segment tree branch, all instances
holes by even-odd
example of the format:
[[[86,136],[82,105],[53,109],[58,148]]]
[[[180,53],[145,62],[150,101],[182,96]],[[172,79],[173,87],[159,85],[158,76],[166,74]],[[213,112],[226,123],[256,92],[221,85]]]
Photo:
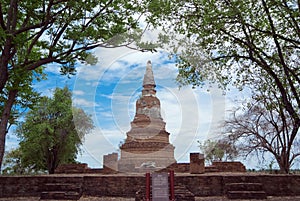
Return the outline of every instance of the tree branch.
[[[0,24],[3,30],[6,30],[7,28],[5,25],[3,17],[2,6],[1,2],[0,5]]]
[[[296,91],[296,89],[294,85],[292,80],[290,79],[290,75],[288,69],[287,71],[287,66],[282,52],[281,47],[277,39],[276,32],[276,30],[268,8],[266,3],[265,0],[262,0],[263,5],[268,18],[269,23],[272,31],[272,35],[275,43],[280,60],[280,62],[283,68],[287,79],[291,88],[292,93],[293,93],[299,107],[300,107],[300,98]],[[300,118],[298,117],[296,112],[292,112],[295,114],[291,114],[300,121]]]

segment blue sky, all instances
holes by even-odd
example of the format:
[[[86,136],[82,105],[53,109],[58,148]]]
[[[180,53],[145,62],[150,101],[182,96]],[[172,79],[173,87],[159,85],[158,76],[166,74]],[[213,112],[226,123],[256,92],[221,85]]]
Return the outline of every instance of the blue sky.
[[[177,70],[174,62],[168,58],[168,54],[164,52],[150,53],[144,53],[121,49],[120,51],[112,50],[98,50],[95,52],[99,57],[99,63],[93,67],[82,67],[78,73],[73,86],[74,96],[74,105],[85,109],[88,113],[92,114],[96,127],[93,133],[87,136],[83,147],[84,151],[78,159],[83,162],[87,162],[89,166],[96,167],[102,164],[102,155],[113,152],[118,152],[119,143],[125,139],[127,133],[130,129],[130,125],[135,113],[135,102],[141,93],[142,87],[142,81],[147,61],[151,59],[157,88],[157,95],[161,102],[161,107],[162,115],[166,124],[167,131],[171,133],[170,138],[171,143],[175,145],[175,156],[178,161],[184,162],[188,161],[189,153],[199,151],[197,139],[206,139],[211,126],[212,112],[212,93],[207,93],[206,89],[198,89],[194,90],[190,87],[186,87],[179,89],[175,81]],[[224,97],[220,92],[219,97],[213,97],[219,101],[223,101]],[[101,57],[110,58],[103,60],[101,61]]]
[[[78,158],[80,162],[88,163],[89,167],[97,168],[102,167],[102,155],[118,151],[119,144],[126,138],[126,134],[130,129],[130,123],[133,119],[135,112],[135,102],[141,94],[142,86],[142,81],[146,66],[147,61],[151,60],[155,79],[157,86],[157,96],[161,102],[161,110],[162,116],[166,124],[166,129],[170,134],[170,141],[175,147],[175,157],[178,162],[189,162],[189,152],[199,152],[198,141],[202,141],[210,138],[214,138],[219,132],[218,124],[224,119],[227,110],[233,107],[232,100],[236,97],[241,98],[241,94],[237,95],[234,91],[225,95],[216,87],[211,87],[208,93],[207,87],[194,89],[190,86],[183,87],[179,89],[175,81],[177,74],[177,69],[173,60],[169,60],[168,53],[161,51],[154,53],[147,52],[142,53],[125,48],[109,49],[103,49],[99,48],[94,51],[99,61],[95,66],[86,65],[79,65],[77,69],[77,75],[70,78],[60,75],[58,66],[53,64],[45,68],[49,79],[35,84],[35,89],[45,95],[50,96],[56,87],[63,87],[67,84],[73,92],[73,105],[83,109],[92,116],[96,128],[86,136],[85,141],[82,147],[82,151]],[[7,142],[7,150],[17,146],[17,141],[14,135],[10,133]]]

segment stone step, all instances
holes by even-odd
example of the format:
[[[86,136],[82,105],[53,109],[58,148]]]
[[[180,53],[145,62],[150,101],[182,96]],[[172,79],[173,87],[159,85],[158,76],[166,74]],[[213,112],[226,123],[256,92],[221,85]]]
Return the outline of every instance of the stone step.
[[[79,200],[82,194],[77,192],[71,191],[65,192],[67,191],[49,191],[45,192],[42,192],[41,195],[40,200]]]
[[[228,191],[263,191],[263,187],[261,183],[228,183],[230,184],[225,184],[225,190]]]
[[[46,199],[59,199],[64,198],[65,194],[65,192],[63,192],[57,191],[59,192],[54,191],[50,192],[46,191],[45,192],[41,192],[40,200],[41,198],[41,200]]]
[[[60,200],[78,200],[82,195],[82,183],[75,182],[73,183],[66,183],[65,179],[64,182],[65,183],[61,183],[57,181],[56,181],[52,183],[46,183],[43,188],[43,190],[40,197],[41,200],[45,199]]]
[[[263,191],[228,191],[227,193],[227,197],[230,199],[266,199],[267,197],[266,193]]]
[[[63,183],[46,183],[44,186],[44,191],[72,191],[79,192],[79,194],[82,190],[81,185],[79,184]]]
[[[195,197],[193,193],[192,193],[184,186],[174,186],[175,198],[176,201],[195,201]]]
[[[177,185],[178,186],[174,186],[175,200],[178,201],[195,201],[195,197],[194,194],[189,191],[185,186]],[[137,190],[136,195],[135,199],[136,201],[140,201],[145,200],[145,188],[146,187],[142,188],[138,191]],[[150,192],[150,197],[152,197],[152,192]]]
[[[66,192],[65,195],[65,199],[70,200],[79,200],[81,198],[82,194],[80,191],[80,193],[72,191],[68,192]]]

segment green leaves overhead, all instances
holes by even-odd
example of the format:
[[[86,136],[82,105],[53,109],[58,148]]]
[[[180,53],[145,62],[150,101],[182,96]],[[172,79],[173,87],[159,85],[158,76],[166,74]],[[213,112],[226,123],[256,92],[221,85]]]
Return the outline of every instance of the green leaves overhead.
[[[172,8],[171,12],[163,13],[160,17],[169,23],[164,24],[165,35],[169,37],[164,46],[179,58],[177,64],[179,69],[178,82],[185,85],[201,86],[205,82],[216,82],[225,90],[233,86],[241,90],[245,87],[251,90],[252,101],[256,104],[262,104],[267,111],[279,111],[282,122],[275,122],[283,125],[287,132],[286,144],[282,153],[286,155],[286,165],[293,156],[292,148],[296,143],[296,139],[299,134],[300,122],[300,39],[300,6],[298,0],[247,0],[243,1],[237,0],[188,0],[184,1],[170,0],[169,2]]]
[[[22,59],[18,57],[18,63],[22,68],[31,70],[37,67],[39,62],[42,65],[47,63],[56,62],[62,64],[79,60],[83,61],[82,53],[96,47],[104,47],[108,45],[106,41],[115,36],[138,28],[138,23],[137,16],[146,12],[141,1],[122,1],[124,0],[113,1],[101,0],[103,1],[94,0],[78,1],[72,0],[64,1],[50,1],[46,0],[40,1],[33,1],[1,0],[1,19],[0,44],[3,50],[6,46],[8,40],[12,40],[11,46],[6,48],[13,48],[17,51],[12,55],[21,55],[16,52],[24,51]],[[126,44],[128,41],[125,39],[116,45]]]
[[[23,0],[0,0],[0,94],[2,101],[0,105],[1,118],[0,123],[0,170],[5,147],[5,139],[8,128],[8,119],[10,118],[12,107],[16,104],[16,99],[31,98],[24,93],[33,94],[31,86],[33,79],[41,80],[45,77],[40,69],[47,66],[47,64],[54,63],[61,67],[61,73],[68,76],[76,74],[76,64],[79,62],[93,65],[97,63],[97,58],[93,55],[91,50],[98,47],[110,48],[122,46],[137,49],[141,49],[140,44],[143,49],[146,45],[131,38],[133,37],[115,37],[122,35],[136,35],[134,30],[139,30],[139,20],[141,15],[147,12],[146,1],[134,0],[131,1],[121,0]],[[118,38],[114,43],[110,43],[112,38]],[[147,44],[147,48],[154,48]]]
[[[264,1],[256,0],[236,1],[220,1],[216,0],[212,1],[201,0],[197,1],[175,1],[170,0],[173,11],[164,17],[170,21],[168,35],[170,30],[175,30],[175,36],[172,40],[179,40],[178,45],[181,45],[182,52],[175,51],[184,62],[179,64],[182,73],[186,68],[187,74],[190,70],[189,65],[193,65],[194,69],[202,72],[202,77],[209,80],[216,80],[226,86],[231,78],[240,78],[234,83],[238,86],[242,86],[249,83],[249,81],[257,76],[256,71],[271,69],[277,71],[276,73],[282,74],[284,68],[278,68],[284,64],[280,57],[275,40],[278,41],[283,59],[288,59],[292,49],[299,49],[299,26],[300,16],[298,10],[292,7],[298,7],[296,1],[287,2],[278,0],[274,1],[266,1],[264,7]],[[187,80],[186,73],[178,74],[183,80]],[[178,34],[182,34],[183,39],[179,39]],[[287,66],[292,70],[297,66]],[[268,16],[267,10],[270,12],[271,21]],[[294,56],[300,55],[292,51]],[[252,74],[247,72],[250,67]],[[271,27],[272,23],[274,27],[273,31]],[[211,62],[203,62],[203,60],[209,61]]]

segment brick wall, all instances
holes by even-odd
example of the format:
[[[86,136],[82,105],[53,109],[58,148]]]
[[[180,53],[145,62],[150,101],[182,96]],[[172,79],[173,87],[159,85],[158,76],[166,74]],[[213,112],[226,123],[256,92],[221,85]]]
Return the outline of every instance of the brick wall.
[[[112,196],[131,197],[135,197],[135,193],[141,188],[146,185],[145,184],[145,179],[144,175],[139,175],[141,176],[86,176],[84,179],[84,190],[83,188],[84,195],[89,196]]]
[[[40,194],[44,188],[44,184],[53,182],[60,183],[81,183],[83,187],[83,194],[89,196],[114,196],[135,197],[135,192],[145,187],[145,177],[142,173],[138,175],[101,175],[97,176],[93,175],[70,175],[66,176],[60,175],[30,176],[0,176],[0,197],[27,196],[40,196]],[[218,196],[224,194],[224,184],[232,182],[261,182],[265,191],[269,196],[279,196],[296,195],[300,196],[300,175],[264,175],[246,174],[236,175],[207,174],[194,175],[188,174],[175,174],[175,185],[183,185],[197,196]]]
[[[90,169],[86,163],[81,163],[79,164],[64,164],[60,165],[55,169],[55,173],[58,174],[65,174],[86,173],[87,170]]]
[[[179,173],[189,173],[190,169],[190,163],[175,163],[171,165],[166,168],[165,168],[159,171],[162,172],[169,172],[170,170],[174,170],[174,172]]]
[[[39,196],[41,191],[42,186],[45,182],[47,178],[45,177],[0,177],[0,197],[7,197],[28,196]]]
[[[103,155],[103,169],[108,169],[109,172],[109,170],[116,171],[118,170],[118,153],[110,153],[112,154]]]
[[[183,185],[196,196],[218,196],[223,195],[223,189],[222,176],[214,175],[208,176],[202,175],[196,176],[192,175],[188,176],[182,175],[177,175],[179,176],[175,176],[175,184],[178,184]]]
[[[216,161],[212,163],[212,167],[213,166],[220,172],[246,172],[246,169],[244,165],[240,162],[228,162]]]
[[[59,176],[46,175],[42,176],[0,176],[0,197],[12,197],[25,196],[23,197],[30,196],[40,196],[41,192],[43,191],[45,187],[43,186],[47,183],[79,183],[83,181],[83,177],[77,176],[76,177],[72,176]]]

